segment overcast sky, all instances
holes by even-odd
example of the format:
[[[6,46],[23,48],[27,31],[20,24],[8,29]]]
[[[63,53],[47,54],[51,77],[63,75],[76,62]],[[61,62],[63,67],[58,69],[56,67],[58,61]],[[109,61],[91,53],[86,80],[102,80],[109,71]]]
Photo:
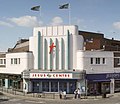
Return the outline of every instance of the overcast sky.
[[[95,32],[99,32],[104,33],[106,38],[115,38],[116,40],[120,40],[120,0],[0,0],[0,51],[7,51],[7,49],[14,46],[17,40],[21,38],[28,38],[33,35],[32,34],[33,27],[38,26],[60,25],[67,25],[69,24],[68,19],[69,15],[69,10],[61,10],[59,9],[59,5],[66,3],[70,3],[71,20],[71,24],[73,25],[77,25],[79,26],[79,30]],[[38,5],[42,6],[41,7],[40,13],[39,11],[32,11],[30,7],[37,6]]]

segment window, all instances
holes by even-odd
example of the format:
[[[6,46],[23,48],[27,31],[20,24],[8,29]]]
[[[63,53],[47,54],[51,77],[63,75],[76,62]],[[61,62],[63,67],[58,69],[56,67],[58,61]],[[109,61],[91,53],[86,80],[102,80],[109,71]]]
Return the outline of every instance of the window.
[[[6,59],[0,59],[0,64],[5,65],[6,63]]]
[[[102,59],[102,64],[105,64],[105,58]]]
[[[20,64],[20,58],[11,58],[11,64]]]
[[[11,59],[11,64],[13,64],[13,59]]]
[[[17,58],[14,58],[14,64],[17,64]]]
[[[20,58],[18,58],[18,64],[20,64]]]
[[[95,65],[99,64],[102,65],[106,63],[106,59],[105,58],[101,58],[97,57],[99,58],[90,58],[90,64],[95,64]]]
[[[120,58],[114,58],[114,67],[120,67]]]
[[[118,58],[118,62],[120,65],[120,58]]]
[[[0,59],[0,64],[3,64],[3,59]]]
[[[96,58],[96,64],[100,64],[100,58]]]
[[[117,65],[120,65],[120,58],[116,58],[117,62]]]
[[[93,64],[93,58],[91,58],[91,64]]]
[[[6,59],[4,59],[4,64],[6,64]]]

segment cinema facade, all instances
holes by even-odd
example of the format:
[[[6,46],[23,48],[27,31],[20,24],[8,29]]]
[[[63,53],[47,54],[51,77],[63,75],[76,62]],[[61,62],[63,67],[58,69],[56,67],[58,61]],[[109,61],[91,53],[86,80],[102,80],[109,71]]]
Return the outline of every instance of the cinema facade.
[[[83,70],[78,69],[76,68],[80,65],[77,62],[77,51],[83,49],[83,37],[79,35],[78,34],[78,27],[76,26],[53,26],[49,27],[40,27],[34,28],[33,35],[34,36],[30,37],[29,43],[30,47],[29,50],[33,52],[34,60],[34,65],[33,69],[23,71],[23,79],[24,91],[29,92],[54,92],[65,91],[68,93],[73,93],[76,88],[80,88],[82,85],[83,90],[85,90],[84,86],[85,86],[84,75]]]

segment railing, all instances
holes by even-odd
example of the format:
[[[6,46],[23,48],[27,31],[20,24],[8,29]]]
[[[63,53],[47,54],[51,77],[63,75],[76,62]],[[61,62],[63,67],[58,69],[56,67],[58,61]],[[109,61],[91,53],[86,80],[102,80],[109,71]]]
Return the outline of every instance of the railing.
[[[17,95],[29,97],[43,98],[47,98],[54,99],[59,98],[59,93],[54,92],[56,93],[52,92],[54,93],[47,92],[37,93],[26,93],[18,89],[12,88],[10,88],[0,87],[0,91],[3,92],[8,93],[13,95]]]

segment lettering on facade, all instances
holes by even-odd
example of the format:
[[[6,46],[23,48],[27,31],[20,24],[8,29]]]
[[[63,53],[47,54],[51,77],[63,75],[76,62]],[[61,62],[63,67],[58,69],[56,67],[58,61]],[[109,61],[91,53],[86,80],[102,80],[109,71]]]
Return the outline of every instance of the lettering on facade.
[[[63,78],[67,79],[71,79],[72,77],[72,73],[30,73],[30,78],[58,78],[63,79]]]
[[[119,79],[120,77],[120,73],[108,73],[110,74],[106,74],[106,79]]]

